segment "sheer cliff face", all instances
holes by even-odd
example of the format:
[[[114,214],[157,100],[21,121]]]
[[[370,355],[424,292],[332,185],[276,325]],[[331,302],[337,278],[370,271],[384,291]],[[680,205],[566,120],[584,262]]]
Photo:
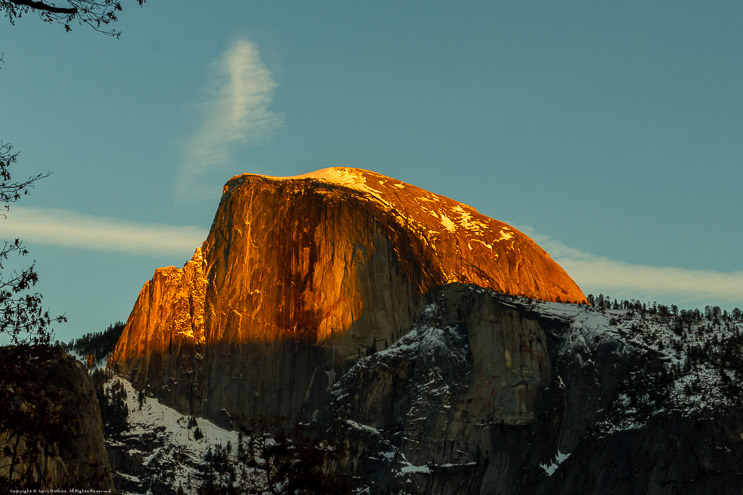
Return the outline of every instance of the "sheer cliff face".
[[[329,426],[332,438],[341,445],[343,454],[333,459],[331,468],[367,485],[372,493],[542,493],[515,489],[508,484],[522,475],[526,451],[545,452],[541,446],[549,443],[549,421],[545,421],[544,404],[553,369],[547,336],[553,330],[548,323],[506,298],[474,286],[450,284],[430,291],[427,295],[429,303],[406,335],[390,348],[359,360],[333,387],[331,403],[323,418]],[[488,469],[496,473],[496,480],[482,484]]]
[[[111,362],[138,383],[158,387],[180,408],[214,415],[220,406],[232,410],[251,407],[257,411],[277,407],[283,412],[307,406],[318,393],[326,391],[333,376],[369,350],[387,348],[404,333],[422,308],[423,294],[431,288],[449,282],[471,283],[506,293],[551,301],[577,302],[586,299],[578,287],[548,255],[524,234],[465,205],[388,177],[359,169],[333,168],[286,179],[247,174],[235,177],[227,183],[208,238],[184,269],[161,268],[142,289]],[[271,368],[259,375],[243,361]]]

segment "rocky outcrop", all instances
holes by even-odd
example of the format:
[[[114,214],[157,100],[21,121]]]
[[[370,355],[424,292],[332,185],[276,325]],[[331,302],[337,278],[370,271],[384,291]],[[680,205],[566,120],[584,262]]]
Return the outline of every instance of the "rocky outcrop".
[[[684,371],[672,365],[679,339],[690,339],[670,323],[618,311],[608,314],[586,308],[538,304],[533,301],[505,296],[474,286],[453,284],[432,290],[428,303],[411,331],[390,348],[359,360],[333,388],[333,399],[322,420],[341,453],[327,469],[356,481],[355,489],[369,493],[449,494],[594,493],[622,494],[739,493],[743,487],[743,421],[741,388],[728,378],[715,383],[716,368],[723,366],[720,376],[737,374],[739,359],[719,360],[713,354],[736,355],[741,345],[740,328],[701,326],[700,345],[709,340],[708,355],[695,354],[694,364]],[[704,382],[682,391],[701,376]],[[691,359],[679,350],[679,363]],[[644,323],[644,332],[635,331]]]
[[[361,356],[388,347],[407,331],[423,306],[425,292],[447,282],[469,283],[511,294],[552,301],[585,301],[582,291],[546,253],[524,234],[463,204],[391,178],[359,169],[335,168],[287,179],[245,174],[228,181],[207,240],[183,269],[160,268],[142,290],[109,364],[141,387],[149,386],[160,397],[184,412],[216,417],[224,409],[227,415],[277,414],[296,418],[315,415],[324,407],[331,384]]]
[[[390,348],[359,361],[334,387],[332,404],[326,415],[332,438],[339,439],[344,456],[331,468],[356,479],[375,480],[368,488],[374,493],[403,490],[409,493],[478,493],[490,471],[498,473],[497,481],[488,485],[487,493],[508,493],[515,478],[519,478],[525,457],[538,456],[537,449],[526,449],[538,425],[537,417],[548,400],[545,390],[553,380],[548,338],[550,323],[493,297],[492,292],[459,284],[450,284],[429,293],[429,302],[411,331]]]
[[[48,490],[60,489],[99,490],[114,489],[104,440],[100,412],[92,382],[85,371],[83,365],[58,348],[25,348],[8,347],[0,349],[0,460],[0,491],[22,488]]]
[[[621,431],[611,435],[589,437],[560,466],[553,476],[543,478],[538,489],[540,493],[678,494],[721,494],[737,495],[743,491],[743,471],[740,466],[743,455],[743,439],[740,434],[743,423],[743,411],[737,408],[717,411],[708,417],[694,418],[677,411],[672,411],[656,416],[643,427]]]

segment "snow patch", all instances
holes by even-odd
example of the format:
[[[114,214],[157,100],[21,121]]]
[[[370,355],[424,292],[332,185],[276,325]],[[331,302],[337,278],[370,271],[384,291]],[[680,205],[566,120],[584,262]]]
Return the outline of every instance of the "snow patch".
[[[380,431],[372,426],[364,425],[348,419],[344,421],[350,426],[355,429],[362,431],[375,435],[380,435]]]
[[[452,220],[442,213],[440,211],[440,221],[442,225],[447,231],[451,233],[455,233],[456,231],[456,225]]]
[[[503,228],[500,232],[499,238],[495,240],[497,241],[511,240],[514,236],[512,232],[506,232]]]
[[[407,464],[409,465],[403,466],[399,471],[404,474],[417,473],[429,474],[432,472],[428,466],[416,466],[411,464]]]
[[[465,210],[463,206],[457,205],[451,209],[452,211],[458,214],[458,221],[459,225],[472,233],[480,234],[484,231],[488,231],[488,224],[474,218],[471,213]]]
[[[572,453],[567,453],[563,454],[558,450],[554,461],[550,465],[542,464],[540,466],[548,476],[552,476],[559,467]]]

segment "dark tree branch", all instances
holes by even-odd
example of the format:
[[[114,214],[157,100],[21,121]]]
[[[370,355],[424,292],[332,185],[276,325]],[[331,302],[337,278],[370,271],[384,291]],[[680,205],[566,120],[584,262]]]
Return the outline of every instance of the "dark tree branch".
[[[32,12],[37,13],[43,22],[63,25],[66,31],[70,31],[74,22],[88,25],[94,30],[106,35],[120,37],[121,32],[110,27],[118,21],[117,13],[122,10],[121,0],[64,0],[65,7],[58,6],[51,3],[59,0],[0,0],[0,14],[4,14],[9,20],[12,25],[25,14]],[[135,0],[138,5],[142,6],[146,0]]]
[[[12,3],[16,5],[29,7],[33,9],[40,10],[56,14],[75,15],[79,12],[77,8],[65,8],[47,4],[41,2],[30,0],[8,0]]]
[[[47,344],[51,341],[52,333],[50,326],[53,322],[62,322],[66,320],[64,316],[52,317],[44,309],[41,294],[31,292],[38,281],[34,263],[24,269],[18,270],[8,266],[11,257],[22,256],[29,254],[19,239],[13,241],[4,241],[0,243],[0,334],[7,334],[13,344]],[[0,143],[0,206],[7,210],[12,203],[20,199],[22,195],[27,195],[36,181],[46,176],[42,174],[19,181],[12,180],[11,168],[16,162],[18,154],[12,151],[12,145]],[[4,220],[5,214],[0,212],[0,221]]]
[[[6,211],[8,208],[8,204],[19,200],[24,195],[28,195],[35,182],[49,176],[51,173],[41,173],[23,180],[17,181],[13,180],[10,171],[11,166],[17,161],[18,153],[14,153],[10,144],[0,142],[0,205],[4,204]]]

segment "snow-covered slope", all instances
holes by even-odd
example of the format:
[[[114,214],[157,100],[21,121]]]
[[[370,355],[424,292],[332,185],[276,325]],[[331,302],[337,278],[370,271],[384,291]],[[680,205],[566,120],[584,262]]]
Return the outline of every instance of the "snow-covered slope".
[[[743,406],[740,383],[743,378],[743,363],[740,358],[743,347],[743,320],[735,320],[725,314],[715,315],[712,308],[707,316],[699,312],[670,313],[656,309],[599,309],[592,307],[540,302],[521,299],[521,303],[545,316],[565,318],[569,323],[569,330],[563,335],[559,355],[565,359],[572,359],[579,366],[591,365],[591,356],[602,346],[617,344],[617,358],[634,354],[646,356],[661,364],[660,368],[647,371],[646,376],[629,376],[626,384],[636,393],[641,389],[652,389],[661,395],[660,400],[650,401],[650,397],[644,397],[645,414],[656,415],[666,410],[676,410],[687,416],[695,417],[722,408]],[[621,394],[617,399],[616,410],[625,418],[636,417],[640,412],[628,403],[627,394]],[[639,423],[625,422],[624,427],[638,427]],[[609,425],[620,429],[621,425]]]
[[[128,429],[121,436],[107,438],[108,449],[113,453],[113,458],[120,460],[115,467],[114,481],[124,494],[136,494],[176,492],[181,486],[186,494],[194,493],[202,483],[207,451],[229,446],[236,449],[238,442],[238,433],[220,428],[208,420],[199,418],[189,426],[190,418],[160,403],[152,397],[144,397],[140,408],[137,390],[126,380],[116,376],[106,385],[110,387],[116,380],[123,385],[126,395]],[[235,458],[233,450],[229,457]]]
[[[107,446],[112,464],[115,486],[124,494],[132,495],[209,494],[217,493],[246,494],[264,494],[283,493],[292,486],[313,486],[317,493],[346,493],[350,487],[344,480],[322,473],[320,469],[328,457],[334,455],[334,449],[325,439],[318,438],[310,425],[299,425],[289,431],[269,419],[245,425],[239,431],[223,429],[205,419],[185,416],[152,398],[141,396],[128,381],[115,376],[106,385],[107,389],[120,388],[125,392],[128,412],[126,429],[120,433],[108,435]]]

